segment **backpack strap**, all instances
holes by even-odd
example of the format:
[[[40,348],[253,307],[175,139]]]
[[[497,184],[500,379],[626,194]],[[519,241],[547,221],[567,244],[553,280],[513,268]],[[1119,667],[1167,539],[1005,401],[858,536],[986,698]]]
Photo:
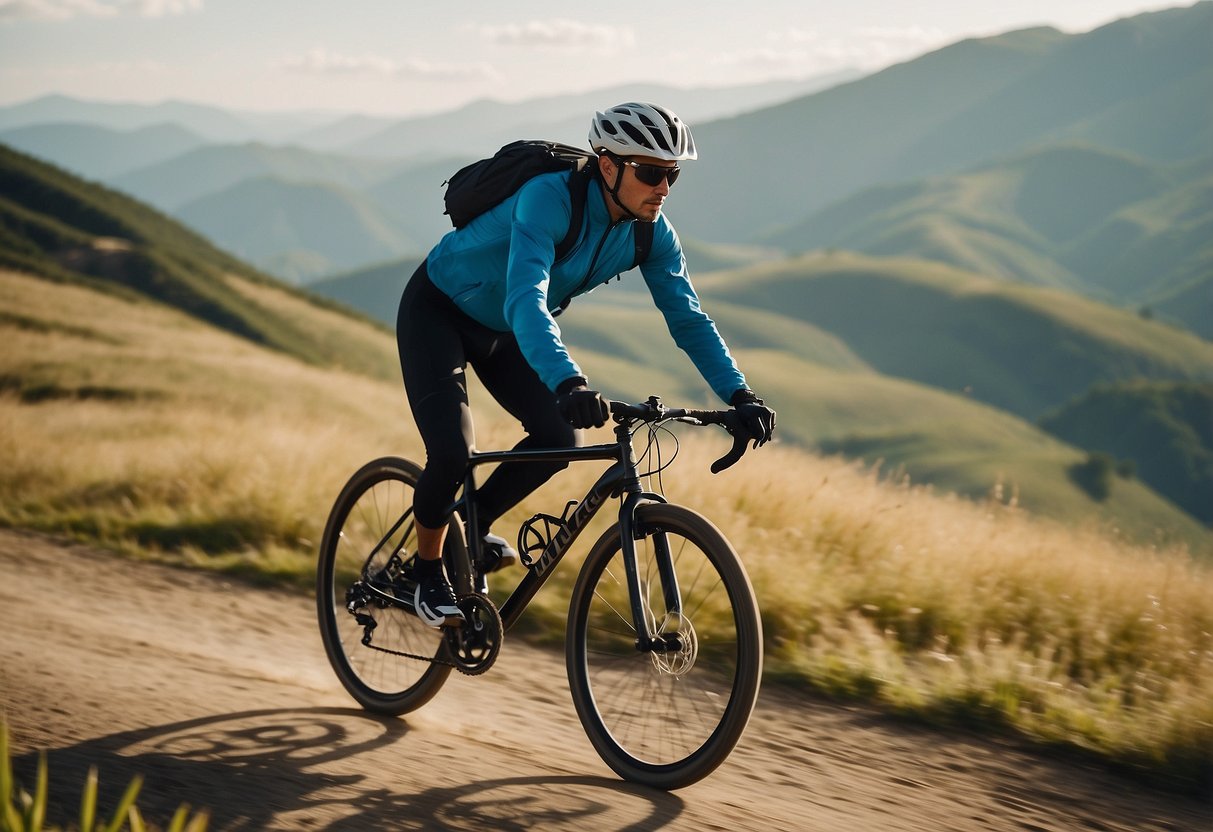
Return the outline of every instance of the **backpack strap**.
[[[569,180],[571,215],[570,224],[565,236],[555,248],[554,262],[559,261],[569,254],[577,242],[581,234],[589,184],[593,177],[594,167],[586,160],[577,164],[579,165],[570,173]]]
[[[635,268],[647,260],[651,250],[654,234],[654,222],[635,221],[633,225],[633,229],[635,249],[635,257],[631,268]]]

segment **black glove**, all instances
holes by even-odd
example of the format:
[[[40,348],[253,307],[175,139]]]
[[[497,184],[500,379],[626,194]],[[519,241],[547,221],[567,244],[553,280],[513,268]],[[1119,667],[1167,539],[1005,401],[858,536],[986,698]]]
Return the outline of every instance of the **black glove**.
[[[729,402],[741,417],[744,426],[754,441],[755,448],[764,444],[772,438],[776,422],[776,412],[765,404],[754,392],[745,388],[736,391]]]
[[[586,378],[574,377],[563,381],[557,390],[557,404],[561,414],[574,428],[583,429],[603,426],[609,417],[609,410],[606,402],[597,391],[591,390],[586,386]]]

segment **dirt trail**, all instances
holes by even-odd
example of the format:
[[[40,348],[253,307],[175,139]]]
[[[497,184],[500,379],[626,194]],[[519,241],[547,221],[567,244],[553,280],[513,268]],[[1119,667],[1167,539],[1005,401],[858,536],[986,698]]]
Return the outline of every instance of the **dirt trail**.
[[[211,807],[214,830],[308,829],[571,830],[1014,830],[1213,830],[1213,808],[1195,800],[1150,790],[1121,775],[1032,753],[1015,745],[909,727],[862,709],[823,704],[765,689],[747,734],[726,765],[702,783],[668,795],[621,782],[598,760],[575,717],[560,656],[509,640],[497,665],[485,677],[452,677],[437,699],[415,714],[383,721],[358,711],[327,667],[309,599],[234,584],[214,576],[144,564],[32,535],[0,531],[0,703],[7,713],[18,773],[30,783],[37,748],[47,749],[58,823],[70,822],[88,766],[97,764],[109,806],[135,772],[146,777],[140,802],[147,818],[163,823],[180,801]]]

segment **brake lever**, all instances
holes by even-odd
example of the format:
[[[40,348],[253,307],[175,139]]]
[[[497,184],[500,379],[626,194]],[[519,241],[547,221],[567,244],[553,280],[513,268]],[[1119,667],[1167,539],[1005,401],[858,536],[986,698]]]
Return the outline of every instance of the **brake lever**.
[[[746,451],[750,438],[749,434],[744,428],[736,411],[728,411],[719,422],[733,438],[733,445],[729,452],[711,464],[710,469],[713,474],[717,474],[738,462]]]

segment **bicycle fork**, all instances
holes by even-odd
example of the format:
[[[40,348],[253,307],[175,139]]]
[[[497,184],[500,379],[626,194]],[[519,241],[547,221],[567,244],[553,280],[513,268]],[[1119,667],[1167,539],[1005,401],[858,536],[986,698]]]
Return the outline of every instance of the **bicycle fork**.
[[[649,531],[637,525],[636,510],[642,499],[651,499],[655,495],[629,494],[620,513],[621,551],[628,589],[629,601],[636,634],[636,648],[642,652],[661,653],[676,652],[683,649],[683,640],[679,632],[666,632],[666,624],[672,620],[679,621],[683,619],[681,594],[667,535],[661,530]],[[640,574],[636,543],[644,539],[651,541],[656,575],[660,585],[660,596],[665,609],[664,616],[659,618],[656,610],[652,608],[653,593]]]

